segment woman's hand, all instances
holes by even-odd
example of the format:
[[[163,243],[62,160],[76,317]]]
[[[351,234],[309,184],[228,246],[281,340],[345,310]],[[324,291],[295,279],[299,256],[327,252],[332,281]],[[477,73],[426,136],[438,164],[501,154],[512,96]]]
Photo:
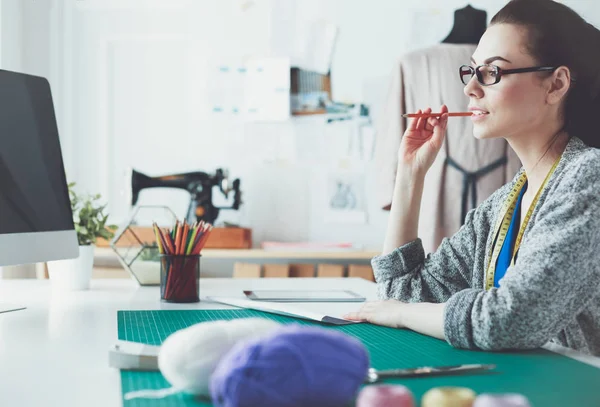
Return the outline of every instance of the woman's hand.
[[[399,165],[403,165],[408,167],[413,171],[424,175],[433,163],[442,145],[446,130],[448,117],[447,115],[448,109],[444,104],[441,109],[442,116],[439,119],[434,117],[430,118],[416,118],[411,121],[402,138],[398,153]],[[416,113],[431,113],[431,108],[428,108],[423,111],[419,110]]]
[[[403,310],[406,305],[405,303],[395,300],[387,300],[385,301],[375,301],[365,302],[359,310],[359,311],[347,314],[343,318],[349,320],[367,322],[378,325],[386,326],[394,328],[403,328],[405,327],[400,318]]]
[[[443,340],[445,339],[444,328],[444,311],[445,303],[406,303],[395,300],[387,300],[385,301],[379,301],[365,302],[358,312],[355,312],[344,315],[344,318],[349,320],[367,322],[378,325],[386,326],[394,328],[404,328],[408,329]]]

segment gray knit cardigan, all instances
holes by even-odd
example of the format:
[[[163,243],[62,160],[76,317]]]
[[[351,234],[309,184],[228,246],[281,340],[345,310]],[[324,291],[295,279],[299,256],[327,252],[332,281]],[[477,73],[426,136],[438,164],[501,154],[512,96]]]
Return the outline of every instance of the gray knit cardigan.
[[[385,255],[374,257],[372,262],[380,299],[395,299],[407,302],[444,302],[444,332],[447,343],[459,348],[494,350],[537,348],[549,341],[594,355],[600,355],[600,149],[587,147],[580,139],[574,137],[569,141],[557,167],[541,194],[524,234],[516,263],[507,270],[498,287],[485,291],[485,274],[494,237],[493,229],[504,202],[523,169],[507,184],[498,190],[479,206],[468,213],[464,224],[456,234],[443,240],[437,251],[426,256],[419,238]]]

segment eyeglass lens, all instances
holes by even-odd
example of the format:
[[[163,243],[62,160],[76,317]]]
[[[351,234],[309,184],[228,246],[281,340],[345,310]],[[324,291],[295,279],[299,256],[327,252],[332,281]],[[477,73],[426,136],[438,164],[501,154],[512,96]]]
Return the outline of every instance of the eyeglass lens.
[[[487,85],[491,85],[497,83],[497,77],[498,73],[494,66],[488,65],[483,65],[478,67],[476,72],[478,80],[481,84]],[[464,66],[460,68],[460,73],[461,81],[466,85],[471,79],[475,71],[475,68],[468,66]]]

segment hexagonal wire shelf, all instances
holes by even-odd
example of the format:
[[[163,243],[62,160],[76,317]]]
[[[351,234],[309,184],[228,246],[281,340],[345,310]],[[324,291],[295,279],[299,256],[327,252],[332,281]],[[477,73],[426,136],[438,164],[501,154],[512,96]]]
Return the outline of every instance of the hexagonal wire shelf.
[[[151,223],[156,222],[159,227],[173,227],[177,219],[173,211],[165,206],[135,206],[128,220],[111,241],[110,246],[117,255],[120,263],[141,286],[152,285],[160,285],[160,267],[159,252],[154,232]]]

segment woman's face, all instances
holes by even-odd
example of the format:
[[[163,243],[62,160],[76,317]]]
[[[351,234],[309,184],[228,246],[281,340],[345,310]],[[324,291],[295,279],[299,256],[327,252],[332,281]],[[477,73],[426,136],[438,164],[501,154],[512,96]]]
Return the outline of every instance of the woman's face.
[[[499,83],[488,86],[482,86],[474,75],[463,90],[469,98],[469,108],[476,113],[484,114],[471,116],[474,126],[474,136],[479,139],[486,139],[503,137],[507,139],[530,132],[542,124],[547,113],[545,100],[547,93],[539,73],[535,72],[508,74],[501,77]],[[527,40],[525,29],[514,25],[506,24],[498,24],[489,27],[483,35],[473,56],[471,63],[473,67],[483,64],[492,64],[504,69],[511,69],[532,67],[539,65],[532,56],[528,54],[524,45]]]

